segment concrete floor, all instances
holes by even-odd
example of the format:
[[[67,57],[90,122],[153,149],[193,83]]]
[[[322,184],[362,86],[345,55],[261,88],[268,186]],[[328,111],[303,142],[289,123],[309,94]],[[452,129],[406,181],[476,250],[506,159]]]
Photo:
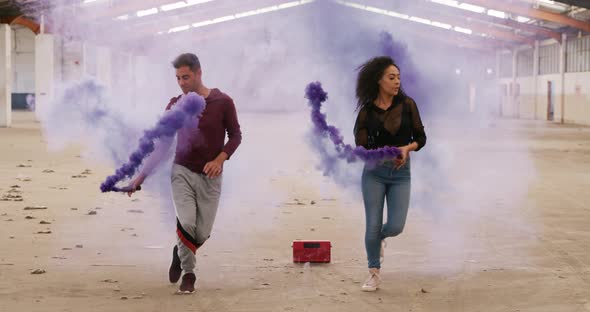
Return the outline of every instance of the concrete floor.
[[[316,157],[304,144],[304,130],[292,131],[305,122],[305,116],[276,115],[270,126],[284,126],[271,135],[285,136],[288,140],[265,145],[267,132],[258,126],[263,115],[241,114],[245,140],[237,155],[226,167],[223,198],[211,240],[199,251],[197,293],[187,296],[174,295],[177,286],[166,283],[175,219],[167,200],[148,188],[132,199],[118,194],[99,194],[98,185],[113,169],[81,157],[80,147],[74,146],[58,152],[49,152],[32,113],[14,112],[14,127],[0,130],[0,196],[20,195],[24,201],[0,201],[0,311],[419,311],[590,311],[590,127],[552,125],[541,121],[496,121],[474,131],[436,125],[430,127],[428,148],[442,159],[435,166],[424,150],[413,159],[413,199],[404,234],[388,241],[380,291],[365,294],[359,290],[367,272],[363,239],[364,215],[358,193],[341,187],[315,169]],[[296,239],[330,239],[333,245],[331,265],[301,265],[291,263],[291,242]],[[48,207],[42,210],[23,210],[36,204]],[[45,274],[30,274],[34,269],[45,269]],[[449,188],[439,181],[453,181]]]

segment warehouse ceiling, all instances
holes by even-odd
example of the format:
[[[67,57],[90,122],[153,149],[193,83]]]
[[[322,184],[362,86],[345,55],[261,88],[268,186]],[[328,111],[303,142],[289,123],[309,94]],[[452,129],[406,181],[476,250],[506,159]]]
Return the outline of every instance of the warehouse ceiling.
[[[306,5],[314,5],[319,2],[329,2],[345,7],[387,17],[416,26],[418,35],[469,48],[503,48],[524,45],[533,45],[536,40],[553,39],[560,41],[563,33],[573,36],[590,33],[590,0],[471,0],[467,1],[445,0],[414,0],[409,7],[406,1],[364,0],[305,0],[301,1],[275,0],[122,0],[0,0],[0,17],[3,23],[20,24],[32,29],[30,23],[39,24],[43,20],[51,32],[52,23],[57,24],[72,20],[83,21],[84,27],[98,29],[106,32],[123,30],[129,35],[125,40],[142,39],[204,29],[215,24],[230,23],[245,17],[252,18],[256,15],[268,14]],[[54,16],[59,11],[59,22]],[[59,32],[59,27],[54,27],[54,32]],[[428,28],[432,31],[421,31]]]

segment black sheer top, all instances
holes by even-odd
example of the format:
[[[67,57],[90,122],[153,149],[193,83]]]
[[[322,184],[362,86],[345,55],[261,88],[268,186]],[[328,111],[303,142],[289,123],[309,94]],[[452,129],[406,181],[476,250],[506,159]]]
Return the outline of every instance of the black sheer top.
[[[355,142],[357,146],[362,146],[368,149],[374,149],[386,146],[391,146],[400,147],[415,142],[419,145],[416,151],[420,150],[426,143],[426,136],[417,106],[414,100],[408,97],[403,101],[392,104],[387,110],[383,110],[372,103],[365,106],[360,110],[356,120],[354,128]]]

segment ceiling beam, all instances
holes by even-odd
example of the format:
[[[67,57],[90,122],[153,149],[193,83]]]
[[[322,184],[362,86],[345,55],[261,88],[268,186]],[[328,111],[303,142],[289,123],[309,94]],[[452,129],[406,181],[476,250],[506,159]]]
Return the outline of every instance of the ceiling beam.
[[[494,38],[507,41],[514,43],[526,44],[532,46],[534,45],[535,39],[516,34],[513,32],[508,30],[504,30],[486,23],[473,21],[468,21],[447,16],[440,15],[440,11],[436,11],[431,9],[422,9],[418,8],[414,5],[408,6],[397,6],[391,7],[392,3],[391,2],[383,1],[378,2],[374,1],[370,3],[376,5],[372,8],[385,11],[391,8],[398,14],[404,14],[413,17],[426,19],[452,25],[453,26],[470,29],[475,33],[485,34]],[[378,14],[384,17],[388,17],[384,14],[380,14],[374,11],[362,10],[368,13]],[[420,22],[408,21],[412,24],[421,24]],[[432,26],[426,26],[435,29],[438,27]],[[407,21],[404,19],[396,19],[402,21]],[[477,38],[477,34],[472,35]]]
[[[476,13],[453,7],[424,0],[423,0],[422,5],[425,9],[429,9],[439,13],[442,12],[446,12],[458,18],[463,18],[469,21],[474,20],[492,24],[499,25],[534,34],[543,38],[552,38],[559,42],[561,41],[562,37],[561,33],[547,28],[530,24],[521,23],[511,19],[492,16],[486,14]]]
[[[144,10],[175,2],[174,0],[143,0],[139,1],[135,0],[127,1],[115,1],[114,4],[106,5],[102,5],[99,3],[91,3],[84,5],[82,5],[75,11],[85,18],[92,19],[111,19],[122,15],[135,13],[140,10]]]
[[[156,17],[160,15],[165,15],[174,16],[189,11],[196,11],[230,9],[246,5],[252,5],[252,3],[269,3],[276,4],[277,0],[272,1],[268,0],[241,0],[238,2],[234,0],[217,0],[168,11],[161,11],[154,15],[150,15],[142,17],[136,17],[136,11],[154,8],[159,8],[163,5],[174,3],[181,0],[129,0],[117,5],[103,6],[82,6],[77,9],[77,14],[86,19],[96,21],[100,23],[105,22],[112,22],[114,18],[125,15],[130,15],[130,20],[127,22],[137,22]]]
[[[488,37],[478,37],[458,32],[451,30],[447,30],[417,23],[406,21],[405,25],[408,26],[400,30],[403,32],[407,32],[413,35],[422,35],[422,37],[428,38],[434,41],[443,41],[456,46],[478,50],[492,52],[500,48],[504,48],[511,49],[519,44],[516,43],[504,41]]]
[[[148,46],[162,46],[164,49],[166,40],[179,40],[179,38],[185,38],[191,42],[197,43],[201,43],[213,40],[227,40],[232,36],[239,36],[244,33],[253,34],[257,32],[265,30],[264,23],[244,23],[240,21],[232,21],[232,22],[208,26],[205,28],[197,28],[175,33],[137,37],[121,41],[120,45],[126,46],[130,49],[141,49],[140,45],[144,44]],[[502,48],[511,48],[517,45],[490,38],[481,38],[449,30],[440,29],[412,22],[405,21],[400,28],[397,24],[389,26],[384,24],[385,30],[395,27],[397,33],[412,36],[419,37],[428,41],[439,42],[451,47],[464,48],[491,53],[497,49]],[[263,18],[260,15],[252,18]],[[382,17],[385,19],[392,19],[385,16]],[[296,19],[293,23],[297,23]]]
[[[437,14],[431,10],[412,9],[412,10],[399,12],[410,15],[425,18],[463,28],[467,28],[477,33],[485,34],[500,39],[534,46],[535,40],[528,37],[516,34],[513,31],[505,30],[493,26],[487,23],[475,20],[468,21],[451,17],[441,14]]]
[[[574,6],[590,9],[590,1],[586,0],[556,0],[556,2],[558,2]]]
[[[31,20],[21,15],[17,16],[5,17],[0,18],[0,23],[4,24],[15,25],[20,25],[25,27],[31,30],[34,34],[39,34],[40,30],[40,25],[34,21]]]
[[[495,51],[496,45],[489,42],[477,41],[459,37],[452,34],[446,34],[446,36],[436,35],[435,33],[427,32],[422,31],[422,32],[411,31],[412,35],[431,41],[440,43],[449,46],[459,48],[464,48],[484,52],[491,53]]]
[[[405,35],[415,36],[429,42],[437,42],[446,45],[450,47],[465,48],[479,51],[492,53],[500,45],[505,46],[504,42],[500,42],[492,40],[476,39],[469,35],[451,31],[447,31],[443,29],[428,29],[430,26],[420,25],[411,25],[411,27],[406,27],[402,29],[398,29],[398,33]],[[262,31],[265,27],[251,25],[237,26],[230,29],[219,27],[213,31],[195,31],[195,35],[187,33],[183,33],[164,35],[163,40],[168,36],[180,36],[185,35],[194,38],[198,38],[196,42],[216,39],[223,40],[223,36],[241,34],[245,27],[248,32]]]
[[[509,19],[504,19],[495,17],[491,17],[495,20],[492,23],[501,25],[524,31],[533,33],[538,36],[555,39],[556,41],[561,42],[562,38],[562,34],[559,32],[538,26],[522,23]]]
[[[261,0],[245,1],[237,3],[230,1],[222,1],[211,3],[211,5],[203,8],[190,7],[185,9],[181,9],[168,12],[163,12],[159,14],[127,21],[111,21],[97,28],[102,32],[108,33],[123,28],[130,33],[134,32],[136,36],[149,36],[154,35],[160,31],[166,32],[171,28],[190,24],[211,19],[253,10],[275,5],[285,2],[285,0]],[[244,18],[247,19],[256,18],[256,16]],[[232,21],[224,24],[234,23],[239,21]],[[267,14],[274,14],[275,12]]]
[[[516,14],[528,17],[557,23],[568,26],[588,32],[590,32],[590,23],[582,21],[563,15],[533,8],[504,1],[496,0],[492,1],[486,0],[468,0],[468,3],[492,9]]]

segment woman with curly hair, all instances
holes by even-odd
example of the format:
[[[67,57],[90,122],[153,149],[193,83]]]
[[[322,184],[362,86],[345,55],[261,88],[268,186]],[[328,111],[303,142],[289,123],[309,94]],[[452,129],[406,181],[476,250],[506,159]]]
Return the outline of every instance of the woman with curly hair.
[[[362,175],[362,191],[366,217],[365,245],[368,259],[369,277],[362,286],[363,291],[376,291],[381,282],[380,269],[384,254],[385,238],[397,236],[403,231],[409,206],[411,185],[410,152],[419,150],[426,144],[426,137],[418,109],[414,100],[405,94],[401,86],[400,69],[390,57],[383,56],[371,59],[359,67],[356,89],[358,115],[354,126],[355,144],[370,150],[388,146],[400,148],[401,154],[398,158],[365,165]],[[383,215],[385,200],[387,198],[387,220],[383,225]]]

